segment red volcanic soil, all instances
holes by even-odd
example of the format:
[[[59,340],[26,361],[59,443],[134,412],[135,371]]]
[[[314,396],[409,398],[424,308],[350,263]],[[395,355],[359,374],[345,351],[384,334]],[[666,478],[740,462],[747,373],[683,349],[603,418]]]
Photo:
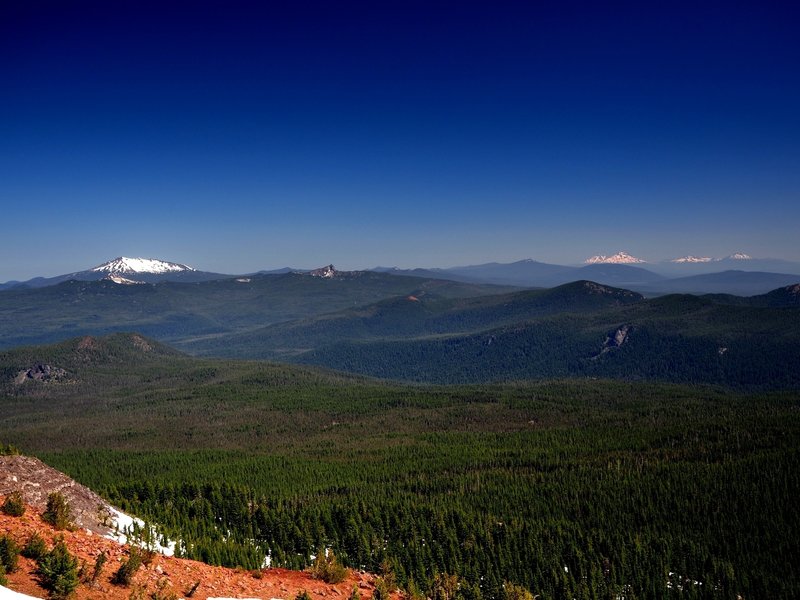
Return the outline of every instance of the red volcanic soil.
[[[337,584],[327,584],[311,577],[310,573],[271,568],[255,571],[210,566],[196,561],[157,555],[150,564],[139,569],[129,587],[113,585],[109,580],[127,555],[130,548],[83,529],[72,531],[57,531],[41,520],[41,511],[30,505],[22,517],[11,517],[0,513],[0,536],[8,535],[22,547],[33,532],[38,532],[50,545],[57,536],[62,536],[70,552],[86,563],[88,571],[92,570],[97,556],[105,551],[108,558],[101,575],[93,586],[81,583],[72,597],[78,600],[89,599],[127,600],[132,597],[150,598],[153,593],[160,589],[163,598],[172,591],[178,598],[185,598],[194,585],[200,582],[191,598],[203,600],[210,597],[274,599],[293,600],[298,593],[306,590],[313,600],[348,598],[356,585],[365,600],[369,600],[374,589],[372,575],[351,571],[344,582]],[[18,571],[7,575],[9,588],[18,592],[45,599],[48,595],[38,584],[34,575],[36,562],[20,556]],[[132,592],[142,592],[136,597]]]

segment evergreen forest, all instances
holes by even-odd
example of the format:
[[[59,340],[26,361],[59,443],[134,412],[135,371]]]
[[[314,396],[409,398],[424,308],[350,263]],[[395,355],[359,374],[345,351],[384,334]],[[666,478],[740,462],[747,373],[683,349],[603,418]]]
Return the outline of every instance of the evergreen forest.
[[[445,574],[454,578],[460,599],[500,598],[519,585],[544,598],[792,598],[800,595],[796,561],[800,553],[800,521],[795,506],[800,491],[800,399],[792,391],[746,392],[723,387],[605,380],[588,378],[454,386],[402,385],[317,369],[267,363],[188,358],[141,336],[120,334],[106,338],[81,338],[54,346],[19,349],[0,356],[3,377],[0,440],[37,456],[94,489],[125,510],[157,524],[160,535],[177,541],[181,554],[215,564],[259,568],[268,556],[271,565],[305,569],[327,547],[348,566],[381,573],[411,594],[430,593]],[[32,363],[61,368],[56,378],[15,383],[13,376]]]

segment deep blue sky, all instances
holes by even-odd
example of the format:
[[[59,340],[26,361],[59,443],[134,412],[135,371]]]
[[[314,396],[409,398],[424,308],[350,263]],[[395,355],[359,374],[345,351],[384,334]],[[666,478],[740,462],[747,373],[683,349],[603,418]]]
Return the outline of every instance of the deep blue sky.
[[[165,258],[213,271],[242,272],[284,266],[313,267],[332,262],[341,268],[444,266],[534,258],[545,262],[576,263],[593,254],[625,250],[653,261],[689,254],[717,256],[741,250],[755,256],[800,259],[800,13],[787,2],[651,3],[347,2],[104,2],[9,0],[0,3],[0,198],[4,218],[0,243],[0,281],[80,270],[119,255]]]

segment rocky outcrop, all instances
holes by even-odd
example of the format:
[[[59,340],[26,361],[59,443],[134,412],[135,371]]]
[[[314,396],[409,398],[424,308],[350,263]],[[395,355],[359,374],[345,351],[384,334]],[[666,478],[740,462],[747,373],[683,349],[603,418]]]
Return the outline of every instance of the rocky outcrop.
[[[21,385],[28,381],[37,381],[46,382],[67,380],[68,374],[66,370],[46,364],[36,364],[33,367],[20,371],[14,379],[15,385]]]
[[[633,330],[632,326],[626,324],[607,334],[599,353],[593,357],[595,359],[608,352],[618,349],[626,343],[629,339],[629,337]]]
[[[14,456],[0,456],[0,495],[4,496],[17,490],[22,494],[24,501],[40,510],[45,510],[49,493],[60,492],[71,506],[75,524],[84,529],[103,535],[108,535],[113,530],[102,523],[110,515],[111,506],[97,494],[76,482],[64,474],[46,465],[36,458],[18,455]]]
[[[339,273],[331,263],[330,265],[310,271],[310,275],[316,277],[329,278],[333,278]]]

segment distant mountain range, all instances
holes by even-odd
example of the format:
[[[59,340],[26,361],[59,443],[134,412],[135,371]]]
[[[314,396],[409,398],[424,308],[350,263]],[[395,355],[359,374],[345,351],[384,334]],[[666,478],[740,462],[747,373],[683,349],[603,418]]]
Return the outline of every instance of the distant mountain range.
[[[800,263],[767,259],[745,259],[730,257],[709,262],[624,263],[596,261],[580,266],[568,266],[543,263],[529,259],[510,263],[490,263],[442,269],[403,269],[379,268],[383,272],[401,275],[437,277],[465,282],[545,288],[552,287],[578,280],[591,280],[602,284],[625,287],[649,295],[676,293],[725,293],[749,296],[765,293],[773,289],[800,281]]]
[[[196,355],[270,359],[316,365],[373,376],[425,382],[478,382],[546,377],[613,377],[705,382],[758,387],[799,387],[795,366],[800,358],[800,275],[736,270],[671,278],[636,264],[597,262],[579,267],[551,265],[530,260],[431,270],[339,271],[332,264],[314,270],[231,276],[197,271],[188,265],[153,259],[119,258],[87,270],[51,279],[49,284],[16,286],[0,292],[0,348],[54,342],[78,336],[136,332]],[[731,259],[742,265],[754,259]]]
[[[621,251],[611,256],[601,255],[596,255],[589,258],[584,261],[585,264],[637,264],[646,263],[647,261],[633,256],[623,251]]]
[[[723,258],[688,256],[658,263],[650,263],[621,250],[612,256],[599,255],[588,258],[583,265],[555,265],[528,259],[510,263],[491,263],[443,268],[400,269],[389,267],[377,267],[372,271],[386,274],[473,283],[535,288],[548,288],[579,280],[591,280],[602,284],[626,287],[649,295],[672,293],[725,293],[743,295],[756,295],[797,281],[800,274],[800,263],[774,259],[758,259],[739,252]],[[159,259],[118,257],[95,267],[54,277],[37,277],[24,282],[11,281],[0,285],[0,290],[19,288],[41,288],[60,284],[66,281],[90,281],[105,280],[119,285],[149,283],[180,282],[191,283],[293,273],[309,273],[332,278],[337,271],[333,265],[313,270],[285,268],[251,274],[237,275],[201,271],[187,265]]]

